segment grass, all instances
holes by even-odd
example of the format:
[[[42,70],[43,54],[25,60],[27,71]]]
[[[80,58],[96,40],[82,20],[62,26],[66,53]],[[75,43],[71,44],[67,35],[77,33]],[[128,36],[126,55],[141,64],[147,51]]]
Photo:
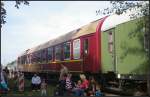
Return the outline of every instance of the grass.
[[[41,92],[39,91],[35,91],[35,92],[31,90],[30,84],[31,86],[31,81],[29,80],[25,80],[25,87],[23,92],[18,91],[18,86],[14,80],[12,79],[11,78],[8,82],[8,87],[9,85],[10,91],[6,94],[0,94],[1,97],[1,95],[14,96],[40,96],[41,94]],[[55,87],[55,85],[51,84],[52,85],[48,84],[47,92],[47,96],[53,96],[53,92]]]

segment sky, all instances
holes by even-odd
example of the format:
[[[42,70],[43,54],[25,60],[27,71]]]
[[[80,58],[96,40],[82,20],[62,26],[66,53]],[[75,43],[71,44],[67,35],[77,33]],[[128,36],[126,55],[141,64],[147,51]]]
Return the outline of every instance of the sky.
[[[110,5],[109,1],[30,1],[28,6],[22,4],[18,10],[15,6],[14,8],[15,2],[13,1],[4,1],[4,6],[7,12],[6,20],[7,22],[8,23],[4,24],[1,30],[1,62],[4,66],[5,65],[10,62],[15,60],[18,56],[26,50],[46,42],[47,41],[53,39],[62,35],[78,28],[90,22],[100,18],[104,16],[96,15],[96,10],[103,9],[110,6]]]

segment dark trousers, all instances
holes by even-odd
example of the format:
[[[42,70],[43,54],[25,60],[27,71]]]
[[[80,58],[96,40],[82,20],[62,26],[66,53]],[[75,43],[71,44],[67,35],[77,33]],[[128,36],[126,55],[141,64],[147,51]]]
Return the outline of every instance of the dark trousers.
[[[32,84],[31,87],[32,85],[32,90],[36,90],[40,89],[40,84]]]

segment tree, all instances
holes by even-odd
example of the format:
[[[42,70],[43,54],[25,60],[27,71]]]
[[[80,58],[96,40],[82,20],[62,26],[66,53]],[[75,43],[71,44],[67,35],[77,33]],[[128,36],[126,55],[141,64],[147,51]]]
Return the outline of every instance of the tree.
[[[4,2],[1,1],[1,27],[2,29],[2,25],[6,23],[6,20],[5,20],[7,13],[5,8],[4,7]],[[17,0],[15,2],[15,6],[18,10],[19,8],[19,7],[22,3],[26,5],[29,5],[29,2],[26,0],[19,1]],[[2,67],[2,64],[0,64],[0,67]]]
[[[97,16],[99,14],[109,15],[114,13],[118,15],[125,13],[129,10],[130,11],[136,9],[138,9],[138,11],[136,11],[136,13],[131,14],[130,17],[132,19],[137,19],[139,17],[144,17],[143,19],[139,19],[139,20],[137,24],[137,29],[134,30],[136,31],[131,32],[131,35],[130,33],[129,37],[134,38],[137,34],[137,37],[140,33],[139,32],[140,28],[141,30],[144,26],[145,28],[145,35],[144,35],[146,39],[147,45],[146,44],[147,48],[147,55],[148,59],[146,63],[143,64],[147,64],[148,68],[147,73],[147,85],[148,95],[150,95],[150,65],[149,67],[150,63],[150,34],[149,27],[150,29],[149,24],[149,1],[110,1],[110,3],[112,6],[107,8],[103,10],[97,10],[96,12]],[[131,49],[127,49],[124,54],[125,55],[127,55],[127,53],[130,53],[136,50]],[[142,49],[140,52],[136,52],[139,53],[143,52],[143,51]],[[142,42],[141,43],[143,46]],[[134,53],[135,55],[135,52]]]
[[[1,2],[1,27],[2,29],[2,25],[6,23],[6,20],[5,20],[7,13],[5,8],[4,7],[4,2]],[[19,7],[22,3],[26,5],[29,5],[29,2],[26,0],[19,1],[17,0],[15,2],[15,6],[18,10],[19,8]]]

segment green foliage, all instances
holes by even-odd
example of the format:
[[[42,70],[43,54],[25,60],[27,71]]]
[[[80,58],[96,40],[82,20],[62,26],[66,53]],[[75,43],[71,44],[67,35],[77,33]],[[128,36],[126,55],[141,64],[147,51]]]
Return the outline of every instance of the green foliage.
[[[26,0],[22,0],[24,1],[16,1],[15,7],[18,9],[19,9],[19,4],[20,6],[23,2],[24,5],[29,5],[29,2]]]
[[[137,17],[139,15],[149,16],[149,1],[110,1],[111,7],[105,8],[107,9],[97,10],[96,12],[97,16],[99,14],[110,14],[115,13],[119,15],[123,13],[127,12],[127,10],[130,10],[140,8],[140,12],[139,10],[136,14],[133,14],[134,17]]]
[[[5,21],[6,15],[6,10],[4,8],[4,4],[5,3],[1,2],[1,28],[3,23],[4,24],[7,22]]]

